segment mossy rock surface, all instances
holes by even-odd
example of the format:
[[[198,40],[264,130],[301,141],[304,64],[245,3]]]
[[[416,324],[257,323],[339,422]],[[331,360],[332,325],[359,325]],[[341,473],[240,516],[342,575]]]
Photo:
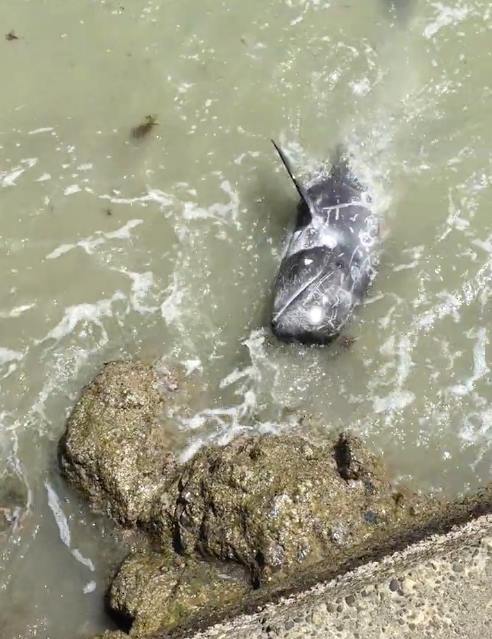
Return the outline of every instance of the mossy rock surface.
[[[174,456],[169,450],[167,439],[159,421],[165,402],[165,381],[152,366],[139,362],[122,362],[110,362],[83,391],[67,423],[66,431],[60,442],[59,451],[60,466],[65,476],[87,495],[92,504],[102,509],[119,522],[128,525],[148,521],[151,506],[156,495],[165,490],[166,483],[175,466]]]
[[[431,532],[442,531],[491,505],[490,493],[450,504],[414,494],[392,484],[382,461],[349,433],[317,446],[296,435],[241,437],[223,447],[205,446],[188,462],[179,466],[170,450],[173,444],[162,421],[163,412],[172,420],[178,405],[175,378],[139,361],[109,363],[83,391],[69,419],[58,450],[63,475],[87,495],[92,504],[125,526],[138,531],[139,547],[120,566],[106,597],[110,611],[133,638],[164,637],[249,609],[336,575],[372,558],[377,558]],[[25,495],[9,482],[4,482],[4,513],[25,502]],[[121,639],[127,635],[118,631],[104,633],[100,639]]]
[[[158,631],[165,632],[184,625],[188,625],[203,616],[204,609],[209,614],[217,614],[232,604],[236,605],[246,593],[251,590],[243,572],[224,570],[220,565],[181,558],[179,555],[166,553],[162,555],[148,551],[133,554],[123,563],[113,581],[108,594],[108,602],[110,609],[123,625],[131,630],[132,637],[145,637]]]
[[[162,543],[166,542],[169,529],[174,530],[175,546],[184,554],[240,563],[248,568],[255,586],[319,561],[338,561],[346,552],[363,544],[400,520],[409,519],[419,501],[416,496],[405,497],[393,488],[380,461],[364,447],[356,437],[344,436],[330,445],[314,446],[299,436],[264,436],[256,438],[241,438],[223,447],[205,447],[189,462],[180,468],[167,493],[161,496],[151,517],[156,530],[162,534]]]

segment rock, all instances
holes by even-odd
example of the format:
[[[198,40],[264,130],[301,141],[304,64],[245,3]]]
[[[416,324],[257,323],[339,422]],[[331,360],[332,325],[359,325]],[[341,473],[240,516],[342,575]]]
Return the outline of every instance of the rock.
[[[170,450],[174,444],[165,428],[165,420],[173,424],[176,408],[190,390],[185,383],[178,402],[176,391],[180,384],[174,377],[159,374],[152,366],[139,362],[111,362],[83,391],[67,423],[67,429],[59,444],[60,467],[65,476],[88,496],[92,504],[137,533],[139,552],[133,552],[120,568],[108,592],[107,604],[120,625],[137,639],[189,629],[240,610],[251,609],[335,575],[366,560],[379,557],[422,536],[450,526],[480,511],[485,500],[464,501],[455,507],[393,487],[382,462],[355,437],[344,434],[334,441],[315,446],[298,435],[242,437],[223,447],[205,446],[189,462],[178,466]],[[122,639],[123,633],[105,633],[100,639]],[[393,583],[388,594],[399,591]]]
[[[83,391],[80,398],[68,420],[66,431],[59,444],[59,459],[62,472],[70,481],[87,495],[92,504],[103,510],[121,523],[128,525],[147,522],[154,497],[165,490],[166,483],[175,466],[175,460],[168,447],[165,434],[159,423],[159,417],[164,406],[165,381],[159,376],[154,368],[141,362],[129,362],[121,361],[107,364],[102,371]]]
[[[22,478],[13,470],[5,469],[0,475],[0,540],[3,536],[7,536],[10,532],[20,525],[23,517],[26,512],[28,501],[28,490]]]
[[[109,608],[124,628],[130,629],[132,637],[145,637],[158,631],[166,632],[183,624],[196,623],[206,610],[206,615],[211,615],[231,605],[237,604],[250,588],[242,572],[234,574],[222,572],[219,565],[185,559],[170,553],[162,555],[151,552],[141,552],[130,556],[121,566],[110,588],[108,595]]]
[[[174,530],[174,545],[184,554],[237,562],[249,568],[254,586],[275,577],[278,582],[287,574],[321,561],[339,563],[344,557],[362,545],[366,545],[400,520],[412,516],[407,502],[415,504],[402,496],[396,501],[394,491],[380,462],[364,448],[358,439],[345,435],[333,445],[315,447],[299,436],[270,436],[237,439],[223,448],[206,447],[179,470],[167,493],[158,498],[152,516],[153,526],[163,544],[167,543],[169,530]]]

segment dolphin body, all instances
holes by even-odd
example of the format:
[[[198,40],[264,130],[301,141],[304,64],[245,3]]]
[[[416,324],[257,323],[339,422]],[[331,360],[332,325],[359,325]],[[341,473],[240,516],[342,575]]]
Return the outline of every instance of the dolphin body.
[[[370,198],[367,190],[352,173],[347,157],[340,151],[328,175],[321,176],[306,188],[297,179],[286,155],[276,143],[272,141],[300,196],[296,225],[281,263],[275,284],[272,323],[272,331],[280,340],[295,341],[307,344],[324,344],[335,338],[346,323],[355,307],[362,299],[374,277],[379,230],[378,218],[370,209]]]

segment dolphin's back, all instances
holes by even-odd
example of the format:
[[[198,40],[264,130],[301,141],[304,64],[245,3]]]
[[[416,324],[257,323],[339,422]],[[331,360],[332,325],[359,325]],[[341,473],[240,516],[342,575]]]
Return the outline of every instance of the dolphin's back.
[[[355,176],[352,170],[349,158],[344,148],[340,144],[337,148],[333,156],[331,169],[329,174],[323,177],[316,179],[307,189],[308,195],[314,206],[317,211],[322,214],[324,210],[337,206],[360,202],[362,194],[366,189]]]
[[[277,147],[278,152],[300,195],[297,222],[280,266],[276,282],[272,322],[272,329],[279,338],[288,341],[296,340],[306,343],[324,343],[338,334],[348,319],[355,305],[360,302],[369,285],[374,273],[372,251],[377,234],[377,226],[373,222],[367,190],[353,174],[348,155],[339,148],[333,159],[330,172],[316,176],[308,186],[300,185],[286,155]]]

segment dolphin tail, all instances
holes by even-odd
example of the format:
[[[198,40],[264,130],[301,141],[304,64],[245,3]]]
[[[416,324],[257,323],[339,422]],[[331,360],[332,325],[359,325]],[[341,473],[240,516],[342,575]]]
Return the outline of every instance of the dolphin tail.
[[[295,175],[289,160],[283,151],[276,142],[272,139],[271,141],[275,148],[286,169],[296,188],[302,201],[305,205],[313,218],[316,214],[316,210],[307,190],[305,188],[297,179]]]

